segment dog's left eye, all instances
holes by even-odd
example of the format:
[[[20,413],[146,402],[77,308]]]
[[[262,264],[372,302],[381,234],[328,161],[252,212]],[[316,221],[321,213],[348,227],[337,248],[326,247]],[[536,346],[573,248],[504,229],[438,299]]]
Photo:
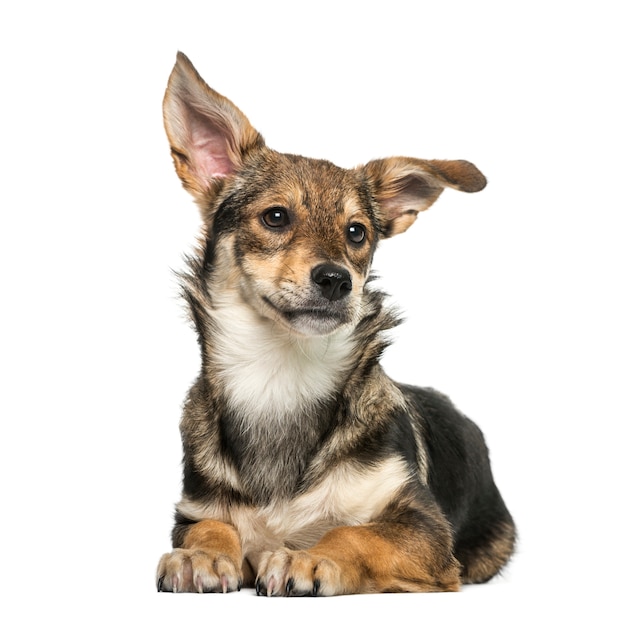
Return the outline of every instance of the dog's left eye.
[[[286,210],[281,207],[273,207],[264,212],[262,216],[263,223],[271,228],[281,228],[287,226],[290,222],[289,216]]]
[[[348,226],[347,231],[347,236],[350,241],[355,244],[361,244],[365,240],[366,236],[366,231],[364,226],[357,223],[353,223]]]

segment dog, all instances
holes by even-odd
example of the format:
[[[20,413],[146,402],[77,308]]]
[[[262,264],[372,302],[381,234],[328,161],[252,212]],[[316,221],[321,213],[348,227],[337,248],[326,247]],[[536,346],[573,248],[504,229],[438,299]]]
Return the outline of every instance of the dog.
[[[487,184],[484,176],[471,162],[390,157],[345,170],[329,162],[273,151],[234,104],[207,85],[186,56],[179,52],[164,96],[164,122],[177,175],[198,204],[202,222],[201,239],[182,276],[182,292],[197,332],[201,355],[201,370],[186,399],[180,426],[183,445],[183,487],[172,533],[173,549],[159,560],[156,577],[159,592],[232,592],[248,586],[265,596],[320,596],[381,592],[458,591],[462,584],[485,582],[501,571],[515,550],[515,524],[493,480],[487,448],[480,430],[437,391],[393,382],[378,362],[389,341],[388,331],[400,321],[386,305],[384,292],[370,286],[372,257],[379,242],[407,230],[420,212],[429,208],[445,188],[476,193]]]

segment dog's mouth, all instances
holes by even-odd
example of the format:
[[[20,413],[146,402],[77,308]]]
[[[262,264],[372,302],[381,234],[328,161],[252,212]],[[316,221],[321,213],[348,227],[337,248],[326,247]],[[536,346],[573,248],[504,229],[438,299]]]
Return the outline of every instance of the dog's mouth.
[[[329,334],[350,320],[347,310],[333,307],[334,308],[313,305],[311,306],[282,308],[271,302],[268,297],[262,297],[267,306],[285,322],[289,328],[299,332],[305,335],[320,335]]]

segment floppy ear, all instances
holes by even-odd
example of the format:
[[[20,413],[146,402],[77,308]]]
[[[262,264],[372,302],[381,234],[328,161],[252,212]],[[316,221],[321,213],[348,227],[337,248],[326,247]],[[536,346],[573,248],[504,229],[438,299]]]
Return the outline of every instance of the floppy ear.
[[[204,196],[214,180],[232,174],[241,166],[246,153],[252,149],[263,145],[263,138],[251,125],[243,113],[227,99],[209,87],[202,79],[186,56],[178,51],[177,60],[169,79],[163,103],[164,123],[176,169],[185,187],[197,198]]]
[[[486,178],[472,163],[460,160],[427,160],[399,157],[393,157],[384,159],[371,161],[362,168],[370,184],[373,194],[379,205],[383,221],[383,233],[386,238],[405,231],[414,222],[419,212],[427,209],[433,204],[446,187],[466,192],[474,192],[482,190],[486,185]]]

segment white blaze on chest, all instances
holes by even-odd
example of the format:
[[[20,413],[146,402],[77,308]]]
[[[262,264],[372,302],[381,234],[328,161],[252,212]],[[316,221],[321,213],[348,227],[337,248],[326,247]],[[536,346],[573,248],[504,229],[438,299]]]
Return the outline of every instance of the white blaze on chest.
[[[333,393],[342,377],[353,354],[353,345],[348,328],[326,336],[303,338],[291,333],[273,322],[260,316],[251,308],[243,304],[231,303],[215,311],[212,316],[216,328],[213,341],[212,368],[222,380],[230,405],[236,413],[252,422],[277,420],[285,414],[306,408],[325,399]]]

